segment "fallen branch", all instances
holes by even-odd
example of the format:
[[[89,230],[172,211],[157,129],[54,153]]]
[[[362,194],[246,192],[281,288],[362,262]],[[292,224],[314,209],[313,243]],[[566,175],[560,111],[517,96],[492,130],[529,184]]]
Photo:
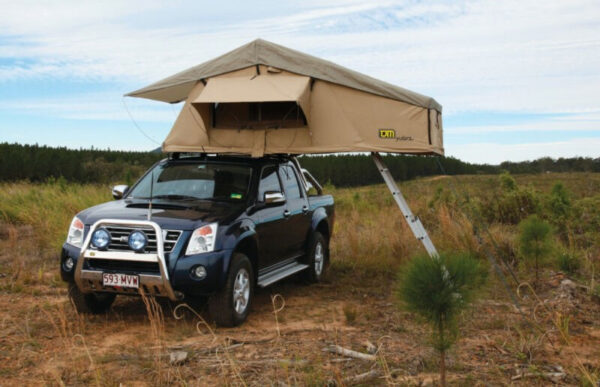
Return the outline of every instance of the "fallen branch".
[[[323,351],[333,353],[344,356],[358,359],[366,361],[374,361],[378,358],[375,355],[367,354],[348,349],[342,347],[338,345],[331,345],[323,349]]]
[[[253,366],[270,365],[274,364],[278,365],[295,366],[306,366],[309,362],[303,359],[264,359],[262,360],[238,360],[237,364],[241,366],[248,367]],[[221,364],[210,364],[208,365],[203,365],[203,367],[210,368],[214,368],[221,367]],[[219,361],[214,358],[207,358],[202,360],[200,361],[213,362]]]
[[[372,370],[367,372],[353,376],[345,378],[343,382],[351,384],[354,383],[359,383],[367,381],[373,379],[377,378],[382,375],[381,371],[377,370]]]
[[[567,375],[563,372],[538,372],[540,373],[531,372],[524,373],[518,374],[512,377],[511,380],[514,381],[524,378],[533,377],[541,377],[546,379],[554,383],[559,383]]]

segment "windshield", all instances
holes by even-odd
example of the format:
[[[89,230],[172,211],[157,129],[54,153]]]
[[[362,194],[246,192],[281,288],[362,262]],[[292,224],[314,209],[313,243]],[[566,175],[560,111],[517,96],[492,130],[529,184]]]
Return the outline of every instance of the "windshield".
[[[150,172],[143,177],[127,196],[129,198],[147,199],[151,197],[155,199],[188,200],[216,200],[239,201],[246,199],[248,191],[252,169],[248,167],[206,162],[193,163],[165,163],[157,166]]]

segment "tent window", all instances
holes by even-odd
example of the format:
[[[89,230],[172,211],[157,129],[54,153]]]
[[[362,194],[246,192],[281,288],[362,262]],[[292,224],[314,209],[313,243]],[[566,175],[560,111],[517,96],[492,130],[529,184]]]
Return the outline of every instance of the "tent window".
[[[292,101],[284,102],[217,103],[212,105],[213,128],[257,129],[295,128],[307,126],[307,122],[303,112],[296,102]]]

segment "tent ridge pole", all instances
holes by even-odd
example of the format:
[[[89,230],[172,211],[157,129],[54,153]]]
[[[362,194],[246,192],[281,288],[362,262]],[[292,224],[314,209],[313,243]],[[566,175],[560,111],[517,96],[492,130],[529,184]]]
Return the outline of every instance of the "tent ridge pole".
[[[381,156],[378,152],[372,152],[371,155],[382,177],[396,202],[415,237],[417,240],[421,241],[427,252],[432,258],[438,257],[439,255],[428,234],[418,217],[413,214],[389,170],[385,164]]]

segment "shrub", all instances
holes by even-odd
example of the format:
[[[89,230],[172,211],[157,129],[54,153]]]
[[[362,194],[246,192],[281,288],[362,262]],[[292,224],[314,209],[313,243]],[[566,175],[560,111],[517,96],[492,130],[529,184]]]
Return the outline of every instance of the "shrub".
[[[570,214],[572,209],[570,197],[569,193],[561,182],[559,182],[554,185],[552,189],[551,194],[549,201],[549,208],[551,213],[554,217],[561,218],[565,218]]]
[[[529,266],[533,266],[535,270],[535,281],[534,286],[537,286],[539,279],[539,269],[552,250],[551,239],[552,228],[548,223],[542,220],[535,215],[532,215],[520,223],[520,238],[519,238],[521,254]]]
[[[533,188],[529,187],[522,188],[518,187],[514,178],[507,173],[503,173],[499,178],[499,184],[502,189],[498,195],[485,202],[480,205],[481,212],[489,222],[496,222],[510,224],[516,224],[530,215],[539,212],[540,208],[540,200]]]
[[[483,283],[485,276],[479,262],[468,254],[452,253],[442,253],[439,257],[433,259],[426,255],[419,255],[409,261],[399,277],[399,283],[398,296],[408,310],[417,313],[432,326],[432,345],[440,354],[440,372],[442,385],[445,385],[445,353],[457,338],[457,319],[460,314],[469,304],[475,295],[477,290]]]
[[[506,171],[499,175],[500,184],[503,190],[508,192],[517,190],[517,184],[515,179],[511,176],[509,172]]]
[[[497,203],[496,210],[497,221],[504,223],[515,224],[532,214],[536,213],[539,209],[539,199],[533,189],[526,188],[512,191],[500,197]]]
[[[560,270],[571,275],[576,273],[580,269],[581,265],[581,260],[580,256],[576,253],[568,251],[565,251],[557,256],[557,263]]]
[[[597,232],[600,228],[600,194],[595,196],[587,197],[578,200],[574,203],[573,210],[573,214],[570,220],[569,227],[571,231],[570,237],[573,238],[580,248],[591,248],[595,249],[600,243],[600,233]]]

